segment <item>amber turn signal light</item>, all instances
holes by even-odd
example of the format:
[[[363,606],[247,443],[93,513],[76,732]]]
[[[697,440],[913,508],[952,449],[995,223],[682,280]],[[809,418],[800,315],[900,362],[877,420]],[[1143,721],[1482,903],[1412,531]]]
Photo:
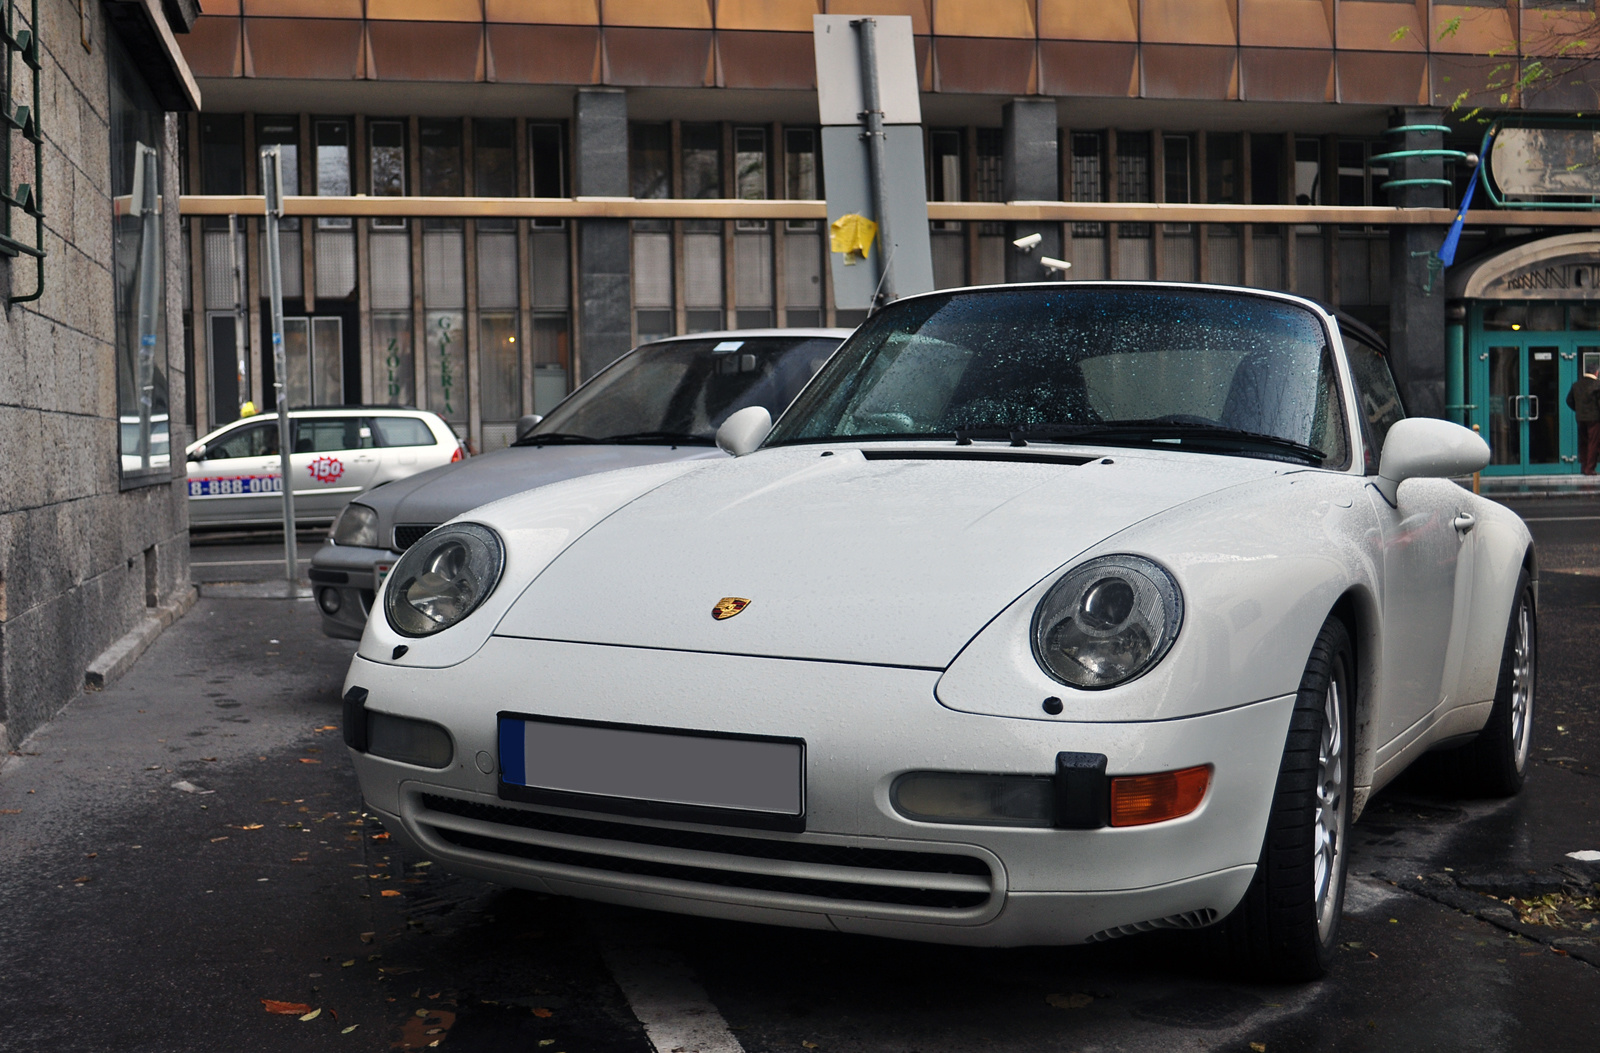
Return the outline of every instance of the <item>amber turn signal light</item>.
[[[1193,812],[1202,801],[1209,785],[1212,766],[1204,765],[1175,771],[1144,775],[1114,777],[1110,781],[1110,824],[1114,827],[1143,825],[1175,819]]]

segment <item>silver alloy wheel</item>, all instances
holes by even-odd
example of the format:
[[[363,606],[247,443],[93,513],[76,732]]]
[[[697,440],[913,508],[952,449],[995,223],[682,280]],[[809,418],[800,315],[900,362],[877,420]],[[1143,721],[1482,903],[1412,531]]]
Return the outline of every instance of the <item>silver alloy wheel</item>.
[[[1325,695],[1324,721],[1319,748],[1313,850],[1313,887],[1319,939],[1326,941],[1337,919],[1344,847],[1345,801],[1345,743],[1342,701],[1339,680],[1331,679]]]
[[[1529,604],[1523,599],[1517,610],[1512,659],[1512,676],[1510,706],[1510,728],[1515,768],[1519,773],[1525,770],[1531,738],[1531,722],[1534,697],[1533,632],[1532,616]]]

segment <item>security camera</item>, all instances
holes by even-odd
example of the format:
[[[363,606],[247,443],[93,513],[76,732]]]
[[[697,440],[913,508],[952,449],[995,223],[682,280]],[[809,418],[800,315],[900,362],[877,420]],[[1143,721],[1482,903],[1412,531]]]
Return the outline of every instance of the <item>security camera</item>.
[[[1041,257],[1039,263],[1047,269],[1064,273],[1073,266],[1070,262],[1048,257]]]
[[[1024,253],[1028,253],[1042,241],[1042,233],[1034,233],[1012,241],[1013,245]]]

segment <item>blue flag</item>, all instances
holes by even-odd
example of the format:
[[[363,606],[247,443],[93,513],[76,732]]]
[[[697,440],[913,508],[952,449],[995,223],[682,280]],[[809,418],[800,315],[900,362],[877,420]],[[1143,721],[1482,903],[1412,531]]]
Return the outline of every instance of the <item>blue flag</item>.
[[[1437,255],[1445,267],[1453,265],[1466,214],[1469,208],[1493,142],[1492,134],[1485,139],[1478,163],[1474,169],[1457,214]]]

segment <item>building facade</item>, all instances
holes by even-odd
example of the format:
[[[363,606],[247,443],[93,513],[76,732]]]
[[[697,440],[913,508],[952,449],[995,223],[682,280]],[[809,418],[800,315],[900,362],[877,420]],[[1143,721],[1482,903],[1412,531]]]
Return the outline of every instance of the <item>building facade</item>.
[[[200,431],[235,418],[241,402],[271,402],[272,379],[262,282],[258,152],[275,143],[294,159],[284,270],[291,402],[407,402],[438,411],[479,449],[507,442],[519,415],[541,411],[634,343],[656,336],[737,326],[851,324],[861,317],[832,303],[811,25],[814,14],[906,15],[912,20],[921,93],[933,267],[937,286],[1048,279],[1039,255],[1069,259],[1070,277],[1220,282],[1294,291],[1348,311],[1386,334],[1412,411],[1457,417],[1491,436],[1496,472],[1521,476],[1575,472],[1576,428],[1559,399],[1590,353],[1591,287],[1494,281],[1510,260],[1586,260],[1591,211],[1476,208],[1449,276],[1433,260],[1471,171],[1462,159],[1479,148],[1484,111],[1563,114],[1596,109],[1600,74],[1569,60],[1558,77],[1515,85],[1591,20],[1590,0],[1474,0],[1454,5],[1408,0],[761,0],[213,0],[182,45],[208,103],[182,127],[188,336],[196,383],[192,422]],[[1039,252],[1023,257],[1009,243],[1027,232],[1044,236]],[[1539,343],[1496,333],[1560,333]]]
[[[196,17],[192,2],[143,0],[12,0],[5,5],[0,51],[11,99],[0,135],[5,183],[0,189],[0,515],[0,740],[13,747],[85,686],[86,671],[110,672],[185,608],[190,594],[186,502],[181,451],[188,437],[184,406],[189,396],[183,340],[183,271],[178,208],[179,113],[196,109],[199,95],[175,40]]]

